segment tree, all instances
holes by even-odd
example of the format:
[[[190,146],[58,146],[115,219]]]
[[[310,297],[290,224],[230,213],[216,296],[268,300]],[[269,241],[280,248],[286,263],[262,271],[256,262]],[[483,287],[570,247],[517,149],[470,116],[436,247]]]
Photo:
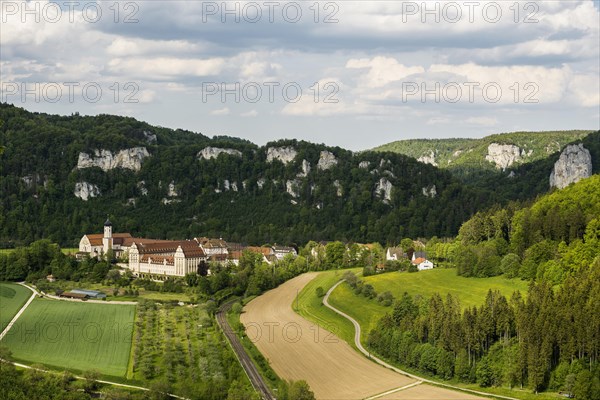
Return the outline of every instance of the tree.
[[[87,370],[83,375],[84,379],[83,388],[85,392],[89,394],[97,390],[100,386],[98,381],[101,375],[99,371],[93,370]]]
[[[290,382],[290,385],[288,395],[288,400],[314,400],[316,395],[311,391],[309,386],[307,382],[303,380],[299,380],[301,381]]]
[[[318,297],[323,297],[325,294],[325,289],[324,291],[323,287],[319,286],[320,287],[317,287],[315,291],[316,291],[317,298]]]

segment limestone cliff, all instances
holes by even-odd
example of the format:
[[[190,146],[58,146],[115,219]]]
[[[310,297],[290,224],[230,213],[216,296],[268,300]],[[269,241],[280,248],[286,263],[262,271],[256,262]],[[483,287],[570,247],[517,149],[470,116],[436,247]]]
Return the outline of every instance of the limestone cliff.
[[[136,148],[125,149],[118,152],[116,154],[108,150],[94,150],[94,154],[92,155],[83,152],[79,153],[77,168],[80,169],[96,167],[101,168],[104,172],[117,168],[129,169],[137,172],[141,169],[142,163],[144,159],[151,156],[145,147],[134,147]]]
[[[100,189],[95,185],[84,181],[82,182],[77,182],[75,185],[74,195],[84,201],[87,201],[88,199],[96,197],[100,195]]]
[[[581,144],[576,145],[568,145],[563,151],[559,159],[555,164],[549,179],[550,187],[555,187],[561,189],[571,184],[579,181],[592,175],[592,160],[590,152]]]

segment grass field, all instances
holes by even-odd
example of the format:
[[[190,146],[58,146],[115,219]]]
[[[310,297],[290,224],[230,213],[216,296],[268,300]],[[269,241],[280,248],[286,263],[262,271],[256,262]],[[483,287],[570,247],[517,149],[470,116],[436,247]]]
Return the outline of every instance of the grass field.
[[[35,299],[0,344],[9,348],[15,359],[78,371],[96,370],[106,375],[124,377],[127,371],[131,346],[135,306],[68,302],[42,299]]]
[[[489,289],[498,290],[509,298],[516,289],[525,294],[527,290],[527,283],[519,279],[507,279],[503,277],[483,278],[469,278],[458,276],[455,269],[435,269],[416,273],[394,272],[362,278],[367,283],[373,285],[378,294],[389,290],[397,299],[406,292],[413,296],[422,296],[427,298],[437,292],[441,294],[443,298],[449,293],[459,298],[462,307],[473,306],[482,304]],[[343,283],[330,295],[330,303],[355,318],[363,328],[361,333],[363,341],[370,331],[376,324],[382,316],[391,311],[392,307],[384,307],[375,300],[370,300],[365,297],[355,295],[349,285]]]
[[[0,283],[0,333],[6,327],[18,311],[22,307],[32,294],[30,290],[20,285],[9,283]]]
[[[316,324],[329,330],[345,341],[354,348],[354,328],[351,322],[336,313],[322,304],[323,298],[317,296],[316,291],[317,287],[322,287],[325,292],[341,279],[343,275],[347,270],[333,270],[323,272],[307,284],[300,292],[298,297],[298,301],[293,304],[294,310],[306,319]],[[363,270],[358,268],[350,270],[356,274]]]

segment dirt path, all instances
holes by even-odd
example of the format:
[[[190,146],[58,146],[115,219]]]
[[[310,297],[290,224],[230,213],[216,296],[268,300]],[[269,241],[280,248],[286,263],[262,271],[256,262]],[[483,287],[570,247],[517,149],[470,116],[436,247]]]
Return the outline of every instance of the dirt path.
[[[370,361],[333,334],[307,321],[294,312],[291,306],[298,292],[318,274],[308,273],[295,278],[251,301],[244,309],[245,313],[241,314],[241,322],[245,325],[248,336],[267,359],[275,371],[282,379],[293,380],[306,380],[318,399],[361,399],[411,384],[415,380],[399,374]]]

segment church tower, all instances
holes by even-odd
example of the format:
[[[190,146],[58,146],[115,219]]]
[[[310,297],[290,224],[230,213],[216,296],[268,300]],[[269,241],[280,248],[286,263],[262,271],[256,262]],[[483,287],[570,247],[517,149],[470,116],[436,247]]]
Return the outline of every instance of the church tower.
[[[105,255],[109,251],[107,250],[112,249],[113,245],[112,228],[112,224],[107,216],[107,219],[104,224],[103,246],[103,251]]]

